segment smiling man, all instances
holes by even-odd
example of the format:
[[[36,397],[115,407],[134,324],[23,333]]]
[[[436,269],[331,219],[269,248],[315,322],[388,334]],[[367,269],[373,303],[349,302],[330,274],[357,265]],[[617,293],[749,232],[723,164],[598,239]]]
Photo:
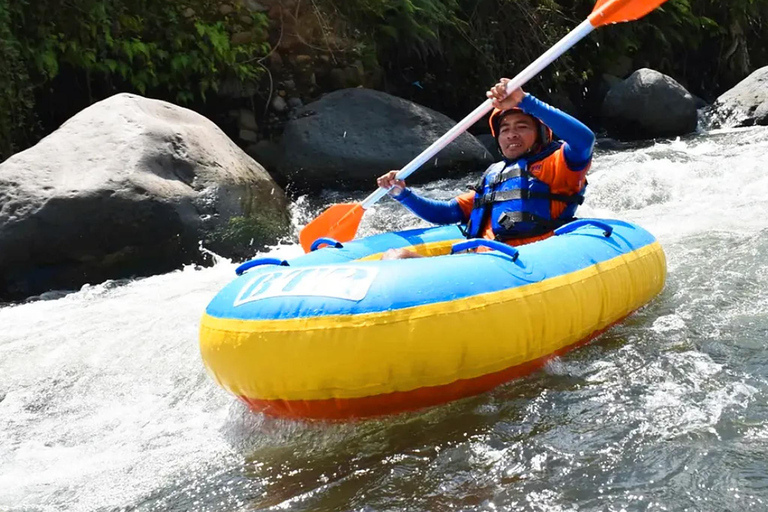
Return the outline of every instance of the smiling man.
[[[401,180],[395,180],[396,171],[391,171],[377,179],[377,185],[390,189],[390,195],[423,219],[436,224],[466,223],[466,237],[471,238],[485,238],[504,242],[510,245],[521,245],[548,238],[556,228],[573,220],[576,209],[583,201],[586,184],[586,176],[591,163],[595,138],[594,133],[578,120],[518,89],[507,95],[505,86],[509,79],[503,78],[487,93],[495,108],[488,122],[504,159],[490,166],[474,189],[449,201],[437,201],[417,195]],[[385,258],[390,259],[418,257],[416,253],[403,249],[387,251]],[[554,139],[553,132],[561,137],[562,141]]]

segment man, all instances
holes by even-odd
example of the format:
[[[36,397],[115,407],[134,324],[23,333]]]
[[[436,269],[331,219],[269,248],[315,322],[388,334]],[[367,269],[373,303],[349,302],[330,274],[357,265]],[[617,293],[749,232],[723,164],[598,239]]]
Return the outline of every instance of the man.
[[[406,187],[404,181],[395,179],[396,171],[391,171],[377,179],[378,186],[390,189],[390,195],[423,219],[436,224],[466,223],[467,238],[484,238],[501,241],[511,245],[521,245],[544,239],[552,235],[553,230],[573,219],[577,206],[582,203],[595,140],[594,133],[575,118],[542,102],[519,88],[507,96],[506,85],[509,79],[503,78],[486,93],[495,108],[488,123],[504,158],[487,169],[476,189],[448,201],[437,201],[419,196]],[[384,254],[386,259],[420,257],[408,249],[393,249]],[[553,131],[562,138],[562,142],[553,140]]]

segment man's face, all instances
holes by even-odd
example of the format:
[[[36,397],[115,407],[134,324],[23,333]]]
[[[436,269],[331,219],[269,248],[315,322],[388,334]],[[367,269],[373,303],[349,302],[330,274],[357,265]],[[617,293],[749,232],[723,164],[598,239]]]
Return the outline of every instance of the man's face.
[[[519,113],[515,112],[507,115],[502,118],[499,128],[499,135],[498,139],[499,145],[504,156],[508,159],[513,160],[518,158],[530,150],[536,142],[537,136],[537,126],[532,117],[521,112]]]

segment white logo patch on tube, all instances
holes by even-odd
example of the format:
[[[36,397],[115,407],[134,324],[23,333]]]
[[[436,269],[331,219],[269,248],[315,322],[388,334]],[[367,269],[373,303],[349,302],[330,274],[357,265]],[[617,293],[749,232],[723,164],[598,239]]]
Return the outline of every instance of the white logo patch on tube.
[[[327,297],[353,301],[360,301],[366,296],[374,280],[378,273],[378,269],[370,267],[335,267],[316,267],[288,269],[264,273],[253,277],[239,292],[233,304],[236,307],[252,302],[268,298],[290,296],[306,296]]]

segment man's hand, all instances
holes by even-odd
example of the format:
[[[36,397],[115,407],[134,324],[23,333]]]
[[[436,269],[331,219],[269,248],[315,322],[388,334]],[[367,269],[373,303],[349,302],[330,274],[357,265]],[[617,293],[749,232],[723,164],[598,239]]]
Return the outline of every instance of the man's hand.
[[[396,175],[398,171],[392,170],[377,179],[377,184],[379,187],[388,189],[391,196],[395,197],[399,196],[406,187],[405,181],[396,179]]]
[[[510,79],[506,78],[501,78],[498,83],[491,88],[486,94],[487,97],[492,100],[493,107],[503,111],[516,107],[522,100],[526,94],[521,88],[517,88],[508,95],[506,91],[506,86]]]

